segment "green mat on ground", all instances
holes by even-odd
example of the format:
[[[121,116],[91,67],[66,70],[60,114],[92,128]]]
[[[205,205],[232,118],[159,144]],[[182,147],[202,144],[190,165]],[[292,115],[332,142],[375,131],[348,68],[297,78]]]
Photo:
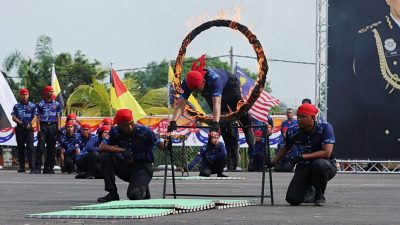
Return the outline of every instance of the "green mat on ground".
[[[96,210],[71,210],[51,212],[47,213],[31,214],[27,215],[27,217],[32,218],[43,218],[76,219],[76,218],[83,219],[97,219],[101,218],[114,219],[139,219],[156,217],[163,216],[174,213],[174,209],[154,209],[156,208],[148,209],[139,208],[137,209],[118,209]]]
[[[243,177],[211,177],[193,176],[176,176],[175,179],[178,180],[245,180],[245,178]],[[165,178],[162,176],[155,176],[151,179],[156,180],[162,180]],[[168,180],[172,180],[172,177],[170,176],[167,177]]]
[[[253,201],[245,200],[233,200],[191,199],[150,199],[148,200],[128,200],[114,201],[106,203],[81,206],[71,206],[72,210],[59,211],[46,213],[30,214],[25,217],[31,218],[37,218],[80,219],[99,219],[103,218],[116,219],[135,219],[148,218],[168,215],[173,214],[192,212],[211,209],[222,209],[236,207],[241,207],[255,205]]]
[[[215,200],[193,199],[150,199],[148,200],[128,200],[114,201],[106,203],[90,205],[82,206],[73,206],[72,209],[77,210],[84,210],[105,209],[114,209],[137,208],[167,208],[181,210],[201,210],[213,208],[215,207]]]

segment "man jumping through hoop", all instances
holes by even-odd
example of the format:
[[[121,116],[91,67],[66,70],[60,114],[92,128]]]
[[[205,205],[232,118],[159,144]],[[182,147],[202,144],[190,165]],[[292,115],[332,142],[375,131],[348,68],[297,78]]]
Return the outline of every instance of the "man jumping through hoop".
[[[224,115],[236,110],[238,104],[242,99],[240,88],[240,81],[232,74],[227,71],[214,68],[205,69],[205,55],[203,55],[192,64],[192,70],[188,73],[186,78],[182,83],[182,89],[180,93],[180,97],[175,107],[175,110],[168,128],[168,132],[171,132],[177,129],[177,124],[176,122],[180,117],[192,92],[200,92],[201,94],[206,100],[213,113],[213,117],[211,126],[210,133],[217,133],[221,132],[222,136],[228,151],[228,158],[227,167],[229,171],[236,171],[239,161],[239,147],[238,138],[233,128],[234,122],[220,122],[220,116]],[[254,135],[251,128],[243,128],[247,144],[250,146],[254,144]],[[246,113],[239,118],[241,125],[251,125],[250,115]]]

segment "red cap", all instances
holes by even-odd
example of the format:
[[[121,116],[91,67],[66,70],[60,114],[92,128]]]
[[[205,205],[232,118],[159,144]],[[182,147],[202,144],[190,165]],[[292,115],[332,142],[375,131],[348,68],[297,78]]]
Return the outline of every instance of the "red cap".
[[[102,122],[103,125],[112,125],[112,118],[107,118],[107,117],[103,119]]]
[[[74,123],[72,121],[68,121],[67,123],[66,121],[65,127],[72,126],[74,126]]]
[[[303,115],[316,116],[318,112],[318,110],[315,106],[311,104],[306,103],[304,104],[303,104],[299,107],[297,111],[297,115]]]
[[[114,124],[128,123],[133,121],[133,115],[131,110],[127,109],[121,109],[117,111],[115,116],[114,119]]]
[[[74,119],[76,120],[77,119],[77,115],[73,113],[67,115],[67,120]]]
[[[262,137],[263,132],[261,131],[263,130],[255,130],[254,133],[255,136],[258,137]]]
[[[47,93],[53,91],[54,93],[54,90],[52,86],[45,86],[43,90],[43,93]]]
[[[198,71],[192,71],[188,72],[186,80],[187,85],[190,90],[194,90],[199,89],[202,85],[204,81],[204,75],[203,75]]]
[[[210,132],[209,135],[209,137],[215,137],[219,138],[220,136],[221,135],[217,132]]]
[[[88,124],[82,124],[81,128],[84,129],[90,129],[90,125]]]
[[[29,90],[26,88],[22,88],[21,90],[20,88],[19,94],[22,94],[20,95],[25,94],[29,94]]]
[[[99,130],[100,132],[109,131],[110,131],[110,127],[106,125],[104,125],[100,127]]]
[[[205,61],[205,55],[202,55],[200,58],[193,62],[192,67],[190,72],[188,72],[186,80],[187,85],[190,90],[194,90],[199,89],[202,85],[204,81],[204,76],[206,72],[204,71]],[[199,65],[196,64],[200,63],[199,64]]]

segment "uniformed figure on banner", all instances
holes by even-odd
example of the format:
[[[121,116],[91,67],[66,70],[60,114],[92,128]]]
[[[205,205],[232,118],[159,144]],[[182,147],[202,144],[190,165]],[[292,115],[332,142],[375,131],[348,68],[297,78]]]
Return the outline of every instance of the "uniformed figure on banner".
[[[34,137],[32,124],[34,123],[36,119],[37,109],[35,104],[29,101],[29,93],[28,89],[24,88],[19,91],[20,97],[20,102],[15,105],[11,114],[13,121],[17,123],[15,130],[18,152],[18,156],[19,168],[18,172],[25,172],[25,159],[27,158],[29,166],[31,173],[35,173],[34,162],[34,154],[33,149],[34,141]],[[24,157],[26,152],[27,157]]]
[[[400,131],[399,127],[400,123],[396,117],[400,114],[400,13],[400,0],[386,0],[391,12],[381,20],[371,24],[359,30],[356,38],[353,67],[354,73],[360,93],[361,98],[364,109],[362,113],[367,113],[365,128],[365,139],[360,141],[365,142],[367,156],[372,154],[380,159],[400,159]]]

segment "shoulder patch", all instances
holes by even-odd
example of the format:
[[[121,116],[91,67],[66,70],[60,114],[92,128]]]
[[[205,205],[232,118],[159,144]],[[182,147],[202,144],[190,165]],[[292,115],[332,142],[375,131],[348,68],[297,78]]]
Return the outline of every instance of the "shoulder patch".
[[[364,33],[373,28],[378,27],[381,23],[381,21],[377,21],[379,22],[376,22],[363,28],[359,30],[358,29],[358,33]]]

